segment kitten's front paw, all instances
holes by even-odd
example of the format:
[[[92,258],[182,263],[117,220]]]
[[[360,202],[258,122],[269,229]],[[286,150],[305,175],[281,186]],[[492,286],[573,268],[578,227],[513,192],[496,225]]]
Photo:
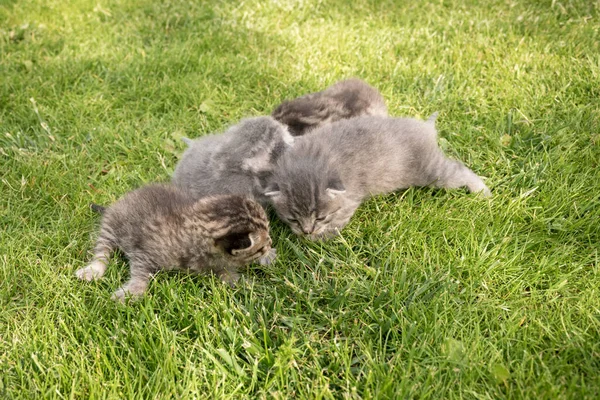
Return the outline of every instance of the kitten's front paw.
[[[265,255],[258,260],[259,264],[262,265],[269,265],[274,262],[277,257],[277,254],[276,249],[272,248]]]
[[[144,277],[136,276],[138,277],[133,277],[124,285],[120,288],[116,290],[113,294],[111,298],[116,301],[123,302],[127,299],[136,300],[143,296],[148,286],[149,281],[149,277],[143,276]]]
[[[122,303],[124,303],[127,297],[128,293],[122,288],[120,288],[116,290],[111,297],[112,300]]]
[[[134,293],[130,291],[123,287],[116,290],[111,297],[112,300],[122,303],[124,303],[129,299],[133,301],[138,300],[143,295],[143,291],[142,293]]]
[[[240,278],[240,276],[237,272],[231,271],[221,271],[218,276],[219,276],[220,280],[227,284],[231,287],[234,287]]]
[[[103,276],[104,272],[104,268],[98,268],[98,264],[93,263],[85,267],[80,269],[75,272],[76,277],[81,280],[90,281],[98,280]]]

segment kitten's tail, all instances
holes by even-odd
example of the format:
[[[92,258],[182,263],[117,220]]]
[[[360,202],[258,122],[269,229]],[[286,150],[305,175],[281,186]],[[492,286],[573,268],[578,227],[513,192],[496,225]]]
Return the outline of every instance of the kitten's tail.
[[[437,111],[430,115],[426,122],[431,124],[435,125],[435,122],[439,114],[439,112]]]
[[[188,147],[192,145],[193,141],[193,140],[186,137],[182,137],[181,139]]]
[[[92,204],[91,202],[90,207],[94,212],[101,214],[104,214],[106,210],[106,207],[93,203]]]

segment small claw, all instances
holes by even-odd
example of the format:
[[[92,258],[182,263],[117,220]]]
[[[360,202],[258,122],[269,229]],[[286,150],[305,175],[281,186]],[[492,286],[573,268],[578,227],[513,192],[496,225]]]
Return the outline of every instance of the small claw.
[[[258,261],[260,265],[269,265],[273,263],[277,257],[277,254],[276,249],[272,248],[262,257],[258,259]]]
[[[75,272],[75,275],[78,279],[90,282],[91,281],[99,280],[103,275],[103,271],[99,271],[94,265],[89,265],[89,266],[79,269]]]

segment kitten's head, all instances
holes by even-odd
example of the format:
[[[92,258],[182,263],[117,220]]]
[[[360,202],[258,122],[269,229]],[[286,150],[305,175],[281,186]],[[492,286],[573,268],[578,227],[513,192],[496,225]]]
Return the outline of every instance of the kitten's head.
[[[244,196],[232,195],[221,195],[200,199],[197,203],[196,209],[204,221],[204,226],[213,241],[215,252],[232,264],[242,266],[266,255],[271,248],[272,241],[269,235],[269,226],[267,217],[263,208],[256,202]]]
[[[339,175],[335,169],[329,162],[326,156],[319,151],[308,155],[299,148],[294,148],[290,153],[286,153],[279,164],[275,174],[265,190],[265,194],[270,200],[280,218],[290,226],[293,232],[299,235],[306,235],[312,238],[318,238],[326,236],[336,228],[343,226],[347,220],[342,209],[346,201],[345,196],[345,189]]]

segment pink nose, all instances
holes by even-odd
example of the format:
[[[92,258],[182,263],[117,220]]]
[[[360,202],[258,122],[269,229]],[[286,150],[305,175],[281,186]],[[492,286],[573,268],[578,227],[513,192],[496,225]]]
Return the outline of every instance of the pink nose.
[[[313,232],[313,228],[310,226],[302,226],[302,230],[304,234],[309,234]]]

